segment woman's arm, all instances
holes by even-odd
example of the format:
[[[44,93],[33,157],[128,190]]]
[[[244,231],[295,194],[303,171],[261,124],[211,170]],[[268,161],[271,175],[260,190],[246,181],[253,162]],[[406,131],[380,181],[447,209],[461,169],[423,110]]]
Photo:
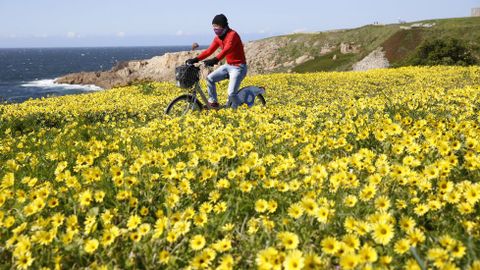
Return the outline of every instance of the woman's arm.
[[[219,45],[216,39],[215,38],[209,48],[204,51],[198,56],[197,55],[197,59],[201,61],[202,60],[206,58],[215,52],[219,46]]]

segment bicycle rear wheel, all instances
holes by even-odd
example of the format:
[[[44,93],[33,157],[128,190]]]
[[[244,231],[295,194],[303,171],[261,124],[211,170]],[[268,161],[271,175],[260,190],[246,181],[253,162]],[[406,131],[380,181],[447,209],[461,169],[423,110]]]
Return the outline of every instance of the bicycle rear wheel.
[[[203,107],[202,103],[192,95],[190,94],[184,94],[179,96],[170,102],[165,111],[166,114],[175,117],[182,116],[189,112],[190,111],[201,111]]]
[[[255,97],[254,102],[252,106],[266,106],[266,102],[265,97],[261,94],[257,94]],[[248,87],[244,87],[238,90],[239,95],[242,91],[246,90],[252,86],[246,86]],[[231,106],[231,102],[229,101],[227,105],[230,107]]]

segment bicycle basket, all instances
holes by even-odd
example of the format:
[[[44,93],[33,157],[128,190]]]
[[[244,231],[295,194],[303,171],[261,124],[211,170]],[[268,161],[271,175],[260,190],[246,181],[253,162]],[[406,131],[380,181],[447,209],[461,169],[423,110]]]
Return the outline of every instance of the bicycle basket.
[[[199,81],[199,68],[192,65],[183,65],[175,68],[175,73],[177,85],[177,86],[183,88],[191,88],[195,83]]]

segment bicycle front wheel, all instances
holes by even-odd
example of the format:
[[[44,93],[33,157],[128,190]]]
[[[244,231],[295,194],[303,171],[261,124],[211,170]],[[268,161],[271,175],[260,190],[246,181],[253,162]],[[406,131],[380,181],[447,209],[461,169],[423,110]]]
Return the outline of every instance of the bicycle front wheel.
[[[192,95],[190,94],[185,94],[179,96],[170,102],[165,111],[166,114],[175,117],[182,116],[189,112],[190,111],[198,111],[202,110],[203,106],[201,102]]]

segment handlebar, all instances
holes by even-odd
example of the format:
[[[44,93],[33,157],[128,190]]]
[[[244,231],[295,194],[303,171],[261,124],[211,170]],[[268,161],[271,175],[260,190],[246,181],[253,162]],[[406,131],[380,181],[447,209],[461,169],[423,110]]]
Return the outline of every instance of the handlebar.
[[[200,61],[200,62],[192,64],[190,64],[186,62],[185,61],[185,65],[189,66],[193,66],[201,68],[199,67],[207,67],[203,61]]]

